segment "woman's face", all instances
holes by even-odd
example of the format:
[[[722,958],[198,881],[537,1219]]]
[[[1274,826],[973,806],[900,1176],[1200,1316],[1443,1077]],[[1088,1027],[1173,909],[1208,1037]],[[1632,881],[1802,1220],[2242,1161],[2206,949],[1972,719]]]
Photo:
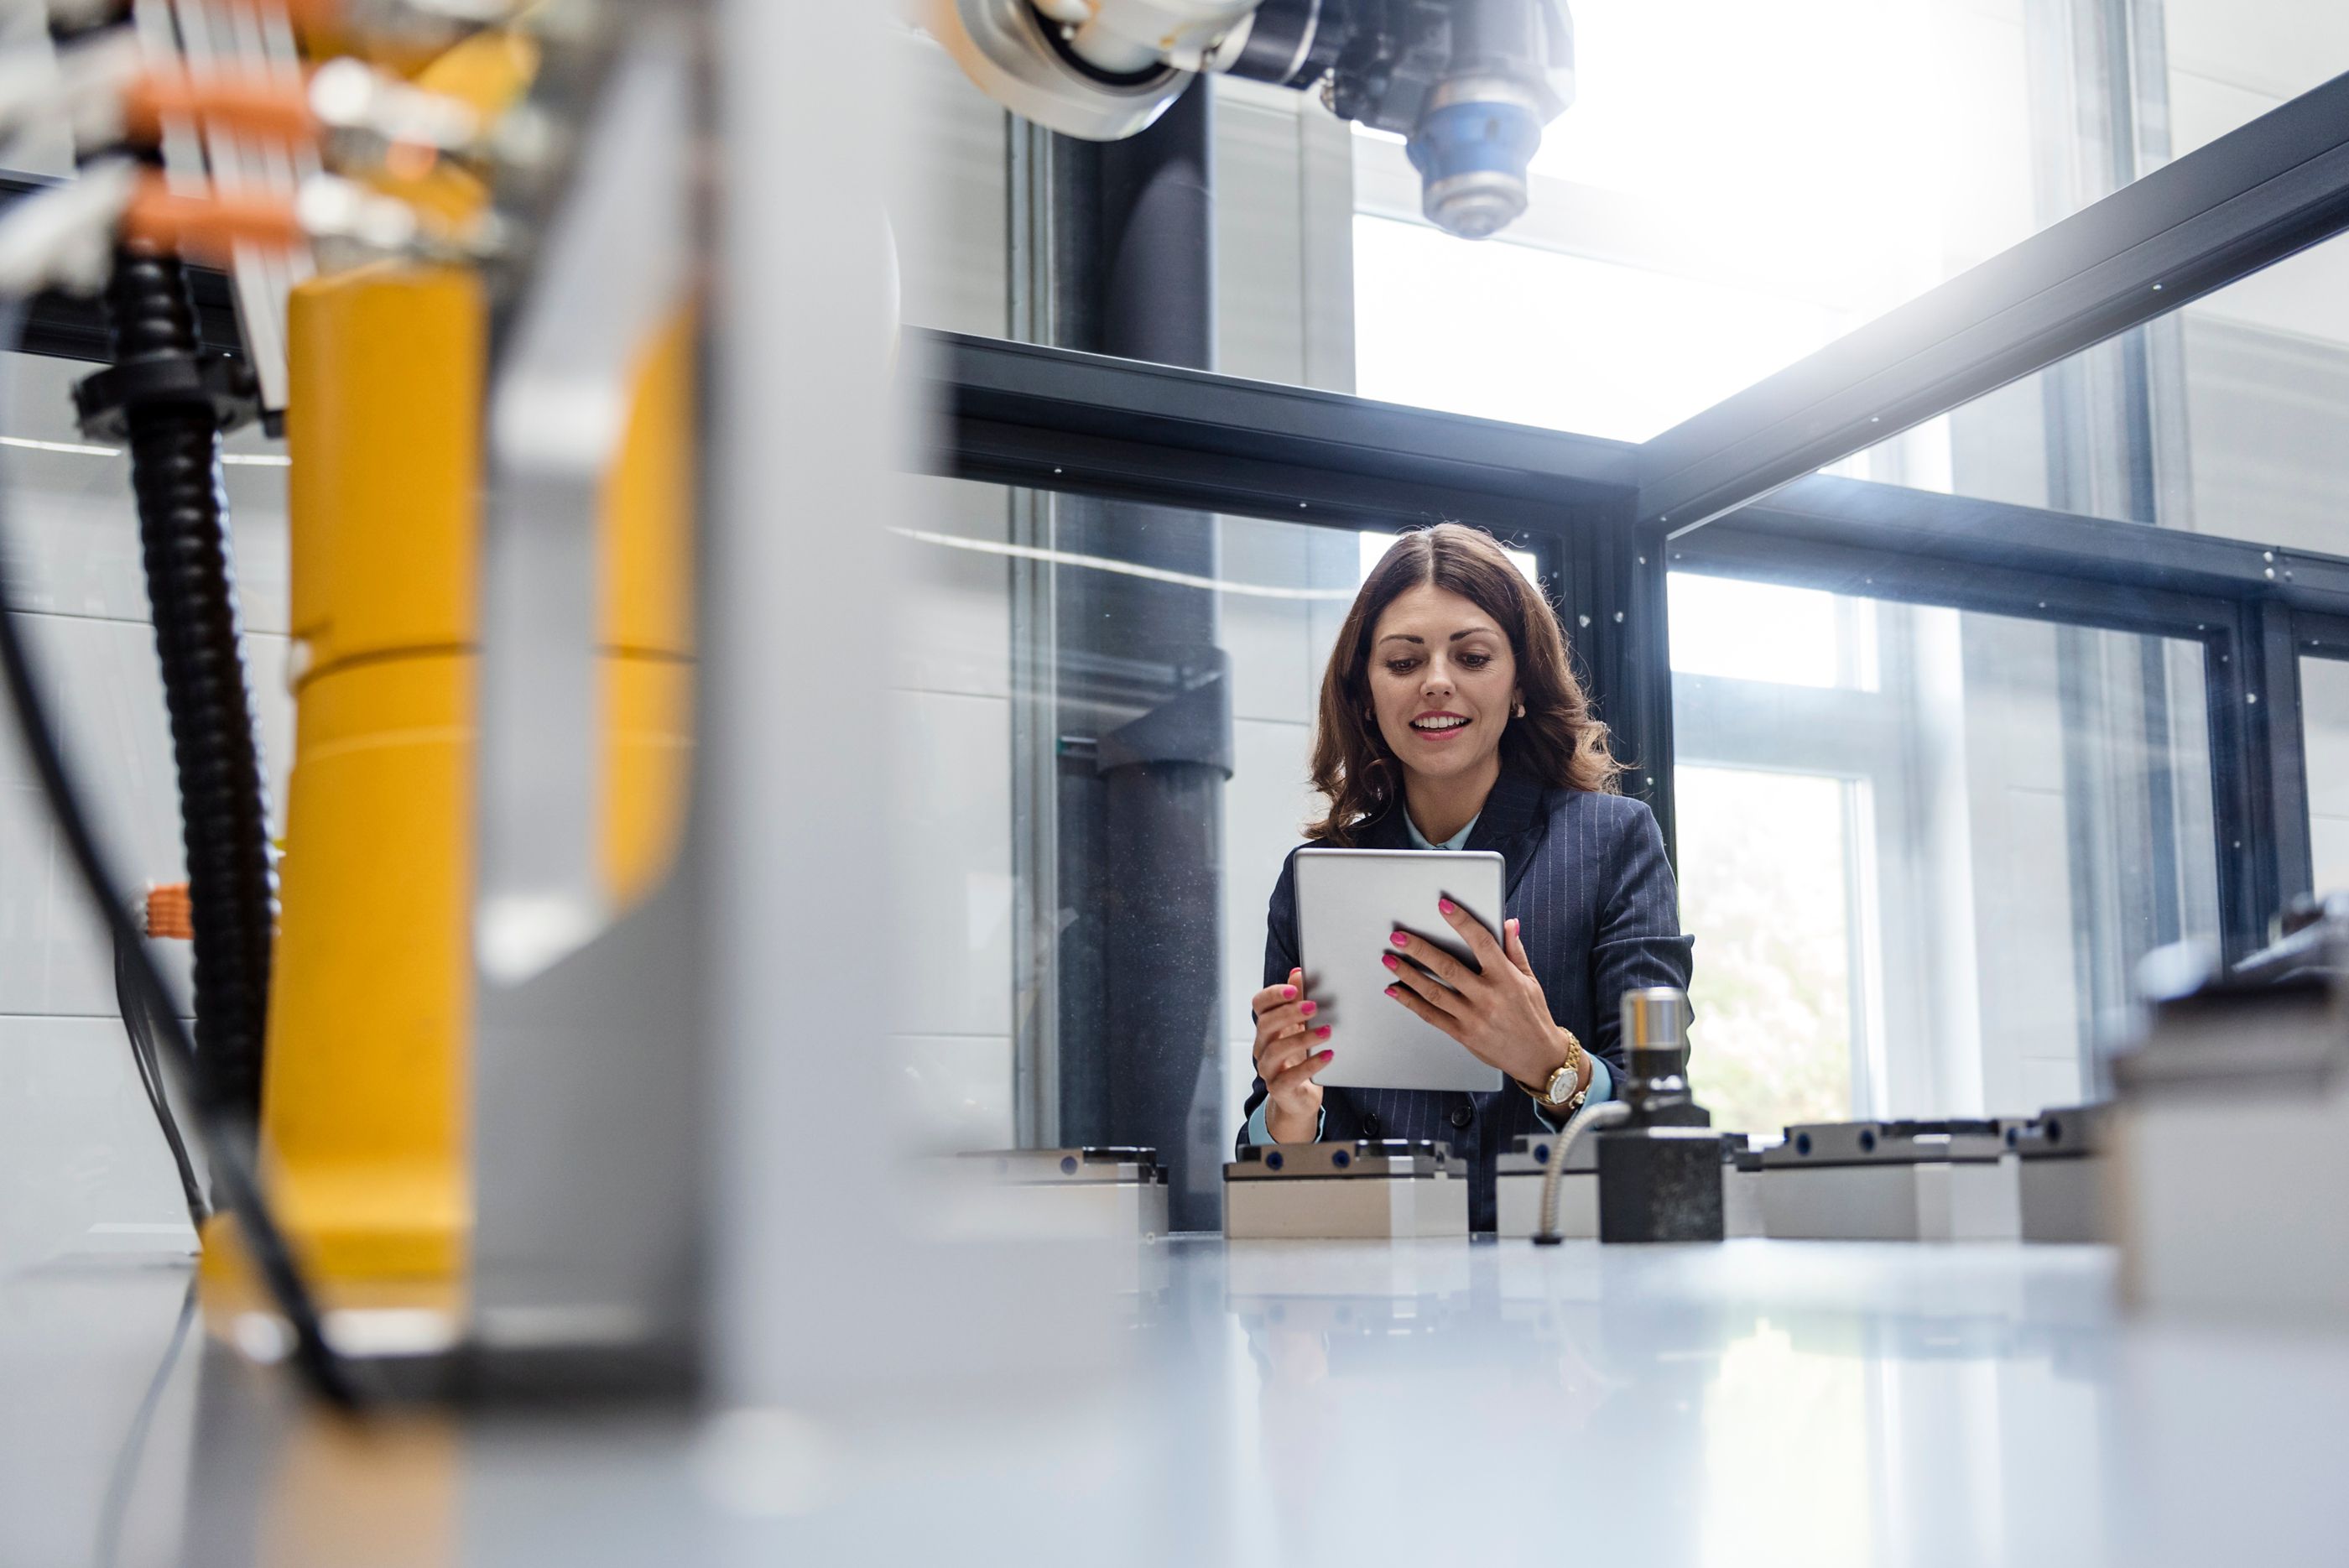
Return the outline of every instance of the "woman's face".
[[[1388,605],[1372,627],[1367,674],[1373,712],[1385,742],[1409,773],[1444,780],[1473,773],[1495,755],[1517,701],[1516,671],[1508,639],[1490,616],[1464,596],[1433,585],[1421,585],[1402,594]]]

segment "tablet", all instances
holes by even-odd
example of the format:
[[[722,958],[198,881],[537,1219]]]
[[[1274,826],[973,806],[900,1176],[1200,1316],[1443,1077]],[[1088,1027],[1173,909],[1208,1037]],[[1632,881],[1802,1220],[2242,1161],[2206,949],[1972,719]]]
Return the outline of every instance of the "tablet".
[[[1438,898],[1450,898],[1498,936],[1505,901],[1505,858],[1498,853],[1307,848],[1296,852],[1300,953],[1308,996],[1318,1003],[1316,1022],[1330,1024],[1333,1061],[1315,1080],[1326,1085],[1475,1092],[1498,1090],[1504,1075],[1383,992],[1396,979],[1382,962],[1397,928],[1426,939],[1475,968],[1470,950],[1436,908]]]

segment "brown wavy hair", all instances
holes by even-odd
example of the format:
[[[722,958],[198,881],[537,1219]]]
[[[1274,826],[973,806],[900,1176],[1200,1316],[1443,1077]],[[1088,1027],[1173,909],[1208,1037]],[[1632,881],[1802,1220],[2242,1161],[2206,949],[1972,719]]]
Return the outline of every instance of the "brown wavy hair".
[[[1565,634],[1553,608],[1488,533],[1461,524],[1443,523],[1402,535],[1369,574],[1341,627],[1323,680],[1312,765],[1312,784],[1330,804],[1329,814],[1306,828],[1309,838],[1335,847],[1351,846],[1358,830],[1393,806],[1402,788],[1402,767],[1368,713],[1372,702],[1367,680],[1371,636],[1386,607],[1411,588],[1429,584],[1459,594],[1490,616],[1510,640],[1525,715],[1508,722],[1499,744],[1503,765],[1522,770],[1547,784],[1596,793],[1617,793],[1617,778],[1626,768],[1609,751],[1608,726],[1592,716],[1586,694],[1571,666]]]

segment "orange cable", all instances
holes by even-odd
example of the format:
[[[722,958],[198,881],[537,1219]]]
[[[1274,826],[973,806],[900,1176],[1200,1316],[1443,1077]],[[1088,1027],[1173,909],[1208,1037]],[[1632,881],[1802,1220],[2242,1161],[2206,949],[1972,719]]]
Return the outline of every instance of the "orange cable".
[[[174,70],[146,72],[127,85],[123,98],[126,126],[130,135],[146,142],[160,140],[166,120],[192,120],[203,126],[291,142],[315,142],[322,133],[302,81],[249,74],[217,74],[197,77]]]
[[[122,218],[124,238],[199,258],[227,259],[238,243],[292,249],[307,242],[292,194],[236,191],[194,195],[171,191],[160,174],[143,176]]]
[[[144,930],[149,938],[191,940],[193,932],[191,907],[188,883],[150,885],[145,898]]]

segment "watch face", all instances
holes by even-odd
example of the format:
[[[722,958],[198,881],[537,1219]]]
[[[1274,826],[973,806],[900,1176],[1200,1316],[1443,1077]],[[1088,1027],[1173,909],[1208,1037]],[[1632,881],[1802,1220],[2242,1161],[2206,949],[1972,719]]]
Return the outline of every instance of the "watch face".
[[[1578,1075],[1570,1064],[1561,1067],[1555,1073],[1547,1088],[1546,1097],[1554,1103],[1561,1104],[1573,1094]]]

